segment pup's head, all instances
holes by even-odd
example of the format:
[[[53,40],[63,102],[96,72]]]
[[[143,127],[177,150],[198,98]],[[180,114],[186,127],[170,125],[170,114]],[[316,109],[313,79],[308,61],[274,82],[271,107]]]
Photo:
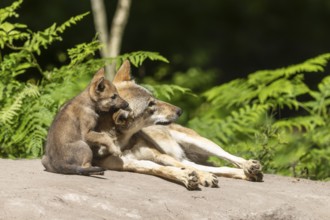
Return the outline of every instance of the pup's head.
[[[128,102],[131,110],[129,114],[122,111],[114,116],[114,120],[116,124],[125,124],[127,128],[133,128],[139,130],[144,127],[157,124],[161,125],[165,125],[169,124],[174,121],[182,114],[182,110],[180,108],[165,102],[159,100],[154,97],[148,90],[143,87],[138,85],[131,79],[130,72],[130,65],[129,61],[125,61],[120,68],[117,73],[113,81],[119,92],[120,96]]]
[[[95,104],[96,110],[102,112],[107,112],[111,111],[115,112],[119,109],[128,109],[129,105],[125,100],[120,97],[116,88],[110,81],[105,79],[105,75],[103,67],[95,74],[90,84],[88,91],[90,96],[92,100]]]

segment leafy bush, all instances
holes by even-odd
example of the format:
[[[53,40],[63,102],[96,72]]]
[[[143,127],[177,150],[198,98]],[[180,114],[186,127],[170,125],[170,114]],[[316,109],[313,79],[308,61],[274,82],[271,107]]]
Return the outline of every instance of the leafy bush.
[[[288,175],[303,176],[315,179],[324,179],[330,177],[330,136],[329,132],[330,76],[326,76],[318,85],[318,90],[311,89],[304,80],[306,74],[315,74],[323,71],[330,58],[330,54],[324,54],[300,64],[274,70],[268,70],[258,71],[249,75],[246,79],[237,79],[206,91],[203,95],[207,100],[197,112],[197,116],[191,119],[188,125],[233,153],[248,158],[255,158],[261,160],[267,173],[280,173]],[[213,163],[220,163],[217,159],[212,158]],[[285,113],[287,117],[280,115]]]
[[[19,15],[15,12],[23,0],[18,0],[8,7],[0,9],[0,76],[1,80],[0,85],[0,156],[7,158],[25,158],[38,157],[43,154],[43,145],[49,127],[55,114],[64,102],[74,96],[86,86],[92,76],[99,68],[113,60],[90,59],[100,47],[99,43],[96,39],[89,43],[83,43],[67,51],[71,62],[67,65],[47,71],[42,69],[38,62],[38,57],[51,43],[62,40],[60,35],[69,27],[76,23],[85,17],[88,13],[82,14],[71,18],[67,21],[60,25],[54,24],[42,31],[32,32],[26,24],[10,23],[8,19]],[[168,61],[158,53],[139,51],[128,54],[125,54],[115,58],[119,66],[124,59],[129,59],[133,65],[139,66],[146,59]],[[37,76],[35,79],[31,76]]]

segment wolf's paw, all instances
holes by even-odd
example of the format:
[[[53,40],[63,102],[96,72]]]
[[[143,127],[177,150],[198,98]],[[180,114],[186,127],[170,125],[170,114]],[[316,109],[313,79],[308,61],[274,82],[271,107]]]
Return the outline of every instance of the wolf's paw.
[[[215,188],[219,187],[218,185],[218,181],[217,176],[211,173],[205,172],[198,172],[199,182],[199,184],[205,187],[210,187]]]
[[[199,179],[197,173],[194,171],[188,170],[186,169],[182,171],[184,171],[183,182],[184,186],[185,185],[188,190],[195,190],[199,189],[198,187],[199,183]]]
[[[255,160],[249,160],[243,165],[243,169],[246,176],[247,180],[257,182],[261,182],[263,179],[262,167],[259,161]]]
[[[113,156],[117,156],[118,157],[122,156],[122,150],[121,152],[120,148],[116,147],[111,147],[113,148],[109,149],[109,151]]]

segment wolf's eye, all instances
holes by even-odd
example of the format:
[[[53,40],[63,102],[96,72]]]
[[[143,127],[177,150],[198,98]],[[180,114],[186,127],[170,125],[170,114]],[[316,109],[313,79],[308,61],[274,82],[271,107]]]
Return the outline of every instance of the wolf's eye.
[[[112,101],[113,100],[117,98],[117,94],[113,94],[111,97]]]
[[[155,105],[156,104],[155,101],[149,101],[148,106],[151,107]]]

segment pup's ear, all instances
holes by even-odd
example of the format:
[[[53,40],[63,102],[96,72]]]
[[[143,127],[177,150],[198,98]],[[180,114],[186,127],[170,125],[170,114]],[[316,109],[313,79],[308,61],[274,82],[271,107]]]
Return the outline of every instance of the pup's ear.
[[[98,70],[93,77],[92,82],[94,82],[98,81],[102,78],[105,78],[105,73],[104,68],[102,68]]]
[[[104,91],[105,87],[105,78],[103,77],[99,78],[101,79],[97,79],[99,80],[95,82],[95,91],[96,93],[100,93]]]
[[[130,73],[131,69],[130,66],[130,62],[127,60],[125,60],[119,69],[114,78],[113,83],[117,83],[123,81],[130,81],[131,79]]]

